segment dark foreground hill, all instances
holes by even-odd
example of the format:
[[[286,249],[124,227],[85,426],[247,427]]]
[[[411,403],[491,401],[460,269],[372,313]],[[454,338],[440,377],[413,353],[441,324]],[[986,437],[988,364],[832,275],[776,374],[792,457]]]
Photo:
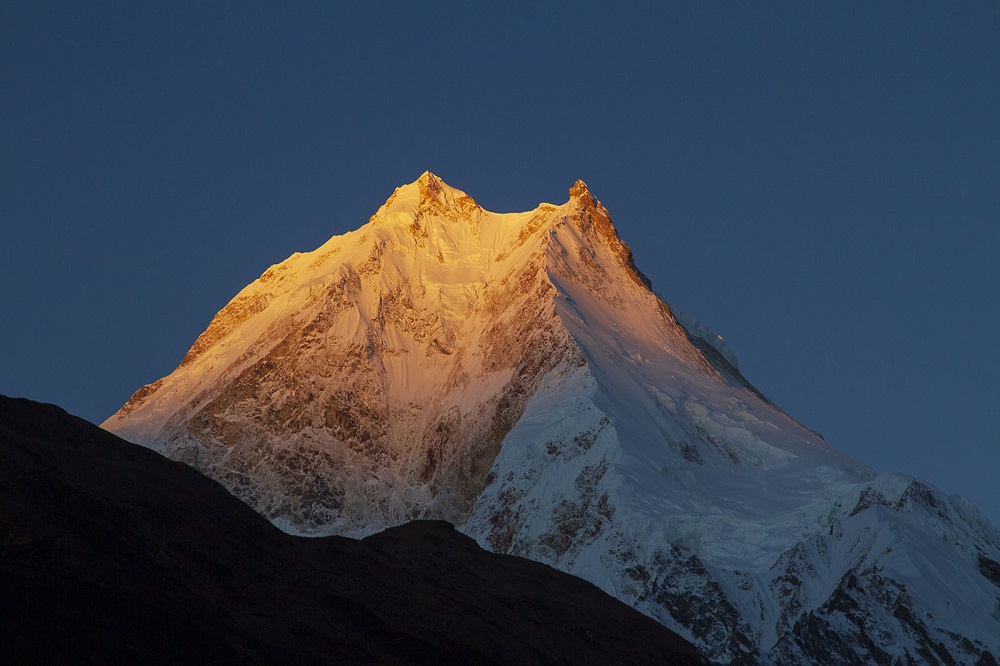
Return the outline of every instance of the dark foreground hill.
[[[414,522],[359,541],[336,537],[311,539],[288,536],[192,468],[120,439],[54,406],[0,396],[0,661],[6,663],[280,663],[697,663],[693,647],[676,635],[585,582],[533,561],[487,553],[444,522]]]

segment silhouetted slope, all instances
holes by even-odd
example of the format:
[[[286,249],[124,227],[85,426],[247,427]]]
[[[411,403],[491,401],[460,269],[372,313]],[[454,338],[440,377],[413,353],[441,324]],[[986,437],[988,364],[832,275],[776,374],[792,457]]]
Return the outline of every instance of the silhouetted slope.
[[[693,647],[665,628],[581,580],[525,559],[487,553],[444,522],[416,522],[358,541],[336,537],[310,539],[288,536],[190,467],[120,439],[56,407],[0,396],[0,660],[9,663],[210,662],[620,663],[697,663]]]

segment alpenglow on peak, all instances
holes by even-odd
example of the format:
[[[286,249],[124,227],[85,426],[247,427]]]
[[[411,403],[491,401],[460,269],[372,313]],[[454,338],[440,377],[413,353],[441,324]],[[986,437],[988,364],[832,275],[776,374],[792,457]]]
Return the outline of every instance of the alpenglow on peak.
[[[414,182],[398,187],[365,226],[329,240],[316,251],[292,255],[243,289],[216,316],[174,373],[140,390],[104,426],[210,473],[277,523],[300,532],[362,534],[413,516],[434,516],[462,523],[481,491],[494,457],[548,371],[563,363],[586,363],[580,336],[591,330],[604,339],[653,327],[649,334],[670,342],[671,355],[692,373],[718,374],[649,289],[606,211],[577,180],[565,205],[544,204],[524,213],[493,213],[480,208],[469,196],[427,171]],[[371,478],[383,478],[382,490],[371,495]],[[257,472],[243,469],[253,459]]]

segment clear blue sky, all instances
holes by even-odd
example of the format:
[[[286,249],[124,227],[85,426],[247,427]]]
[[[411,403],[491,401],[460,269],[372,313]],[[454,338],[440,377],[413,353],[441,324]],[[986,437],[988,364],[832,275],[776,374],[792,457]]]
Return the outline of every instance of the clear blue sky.
[[[824,434],[830,443],[880,471],[904,471],[971,498],[1000,524],[1000,345],[1000,3],[647,3],[611,10],[608,3],[161,3],[32,2],[0,3],[0,288],[0,392],[56,403],[97,423],[115,411],[135,389],[170,372],[216,311],[269,265],[363,223],[395,188],[429,169],[494,211],[527,210],[541,201],[563,202],[574,179],[582,178],[605,204],[660,294],[726,336],[751,381],[796,418]]]

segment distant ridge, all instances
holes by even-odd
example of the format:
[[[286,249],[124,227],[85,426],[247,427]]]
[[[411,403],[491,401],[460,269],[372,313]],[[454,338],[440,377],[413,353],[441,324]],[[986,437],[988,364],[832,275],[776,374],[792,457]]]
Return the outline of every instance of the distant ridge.
[[[0,396],[0,636],[0,662],[14,664],[95,663],[465,663],[488,664],[535,663],[698,663],[692,645],[581,580],[528,560],[486,553],[444,522],[416,522],[358,541],[341,538],[308,539],[284,535],[218,485],[189,468],[124,441],[56,407]]]

